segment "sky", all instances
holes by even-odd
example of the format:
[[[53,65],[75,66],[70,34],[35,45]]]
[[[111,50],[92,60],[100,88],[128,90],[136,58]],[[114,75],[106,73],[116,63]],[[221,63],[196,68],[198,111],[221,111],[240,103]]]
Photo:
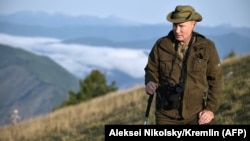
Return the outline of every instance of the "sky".
[[[11,13],[21,11],[41,11],[51,13],[62,13],[73,16],[86,15],[94,16],[103,17],[115,16],[129,21],[152,24],[158,23],[162,23],[167,22],[165,18],[168,13],[174,10],[176,5],[192,5],[203,17],[203,21],[199,24],[207,26],[215,26],[224,24],[231,25],[237,27],[250,27],[250,15],[249,17],[250,9],[250,0],[0,0],[0,13]]]

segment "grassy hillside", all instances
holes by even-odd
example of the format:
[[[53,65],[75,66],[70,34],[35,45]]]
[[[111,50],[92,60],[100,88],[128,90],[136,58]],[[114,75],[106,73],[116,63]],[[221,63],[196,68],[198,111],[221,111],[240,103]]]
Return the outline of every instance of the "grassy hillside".
[[[249,64],[250,60],[250,55],[244,55],[246,56],[242,56],[234,58],[229,58],[223,61],[224,75],[224,82],[223,95],[221,101],[221,105],[219,109],[217,114],[218,114],[217,120],[219,124],[250,124],[250,68]]]
[[[146,108],[148,96],[145,93],[143,85],[126,90],[112,93],[96,98],[78,105],[58,110],[43,117],[41,117],[27,121],[22,122],[16,125],[12,125],[0,128],[0,141],[20,141],[18,140],[27,141],[75,141],[104,141],[104,124],[125,124],[129,125],[136,124],[143,124]],[[215,119],[217,124],[250,124],[250,94],[250,67],[248,64],[250,60],[250,55],[228,59],[223,61],[224,75],[225,79],[224,83],[224,87],[221,105]],[[148,122],[148,124],[154,124],[154,103],[153,101]]]
[[[48,57],[40,56],[18,48],[14,48],[9,46],[4,45],[0,45],[0,111],[0,124],[1,126],[9,123],[8,118],[9,114],[15,109],[17,108],[22,115],[22,118],[25,119],[39,115],[46,114],[61,103],[66,97],[67,99],[69,89],[77,90],[79,86],[79,81],[78,79]]]

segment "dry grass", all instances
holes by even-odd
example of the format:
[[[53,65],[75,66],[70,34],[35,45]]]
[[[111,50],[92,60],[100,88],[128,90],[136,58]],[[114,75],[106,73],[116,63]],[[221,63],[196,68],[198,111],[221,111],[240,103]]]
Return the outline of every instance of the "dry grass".
[[[72,140],[72,138],[81,140],[88,138],[91,140],[91,135],[93,131],[98,130],[104,132],[104,129],[94,129],[97,128],[104,127],[105,124],[141,124],[138,122],[129,123],[129,120],[123,120],[124,116],[132,114],[128,113],[118,114],[120,113],[119,109],[123,109],[133,107],[133,104],[137,104],[135,109],[131,109],[133,114],[137,114],[137,109],[143,109],[147,103],[141,103],[141,100],[146,98],[143,87],[136,87],[129,90],[125,90],[119,91],[102,96],[80,104],[75,106],[66,107],[66,108],[55,111],[43,117],[41,117],[22,122],[17,125],[12,125],[6,126],[0,129],[0,141],[18,141],[25,140],[29,141],[48,140]],[[140,122],[143,123],[143,118]],[[111,115],[114,118],[110,118]],[[99,138],[103,139],[103,136]]]
[[[112,93],[81,103],[81,104],[57,110],[45,116],[22,122],[16,125],[11,125],[0,128],[0,141],[84,141],[104,141],[104,126],[107,124],[126,124],[128,125],[143,124],[148,97],[145,93],[143,85],[126,90],[123,90]],[[240,59],[236,58],[231,60],[223,62],[225,81],[221,105],[216,116],[216,122],[219,124],[250,124],[250,82],[250,68],[248,64],[250,60],[250,55]],[[154,103],[153,101],[150,113],[148,124],[154,124]],[[229,71],[234,73],[232,75],[228,76]]]

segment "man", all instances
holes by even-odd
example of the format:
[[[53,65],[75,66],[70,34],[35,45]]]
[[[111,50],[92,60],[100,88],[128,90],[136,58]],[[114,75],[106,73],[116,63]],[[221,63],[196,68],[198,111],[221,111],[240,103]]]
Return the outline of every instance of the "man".
[[[17,109],[14,109],[14,110],[10,118],[12,124],[14,125],[18,123],[21,119],[21,118],[19,114]]]
[[[213,121],[215,112],[219,105],[219,98],[222,92],[222,68],[220,64],[220,60],[214,43],[202,35],[194,31],[197,23],[198,22],[202,21],[202,17],[192,6],[186,5],[178,5],[173,12],[170,12],[166,17],[167,20],[173,23],[173,28],[167,35],[158,39],[154,45],[149,55],[147,64],[145,68],[145,89],[147,94],[151,95],[156,94],[156,109],[155,114],[156,120],[156,124],[160,125],[167,124],[209,124]]]

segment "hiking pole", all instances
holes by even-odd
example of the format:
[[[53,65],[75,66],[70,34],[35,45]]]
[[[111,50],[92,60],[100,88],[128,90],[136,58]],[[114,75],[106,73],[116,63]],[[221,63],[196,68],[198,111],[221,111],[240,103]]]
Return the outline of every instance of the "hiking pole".
[[[147,108],[146,111],[145,116],[144,125],[147,125],[148,118],[150,111],[151,104],[154,96],[154,94],[150,94],[152,95],[149,95]]]

